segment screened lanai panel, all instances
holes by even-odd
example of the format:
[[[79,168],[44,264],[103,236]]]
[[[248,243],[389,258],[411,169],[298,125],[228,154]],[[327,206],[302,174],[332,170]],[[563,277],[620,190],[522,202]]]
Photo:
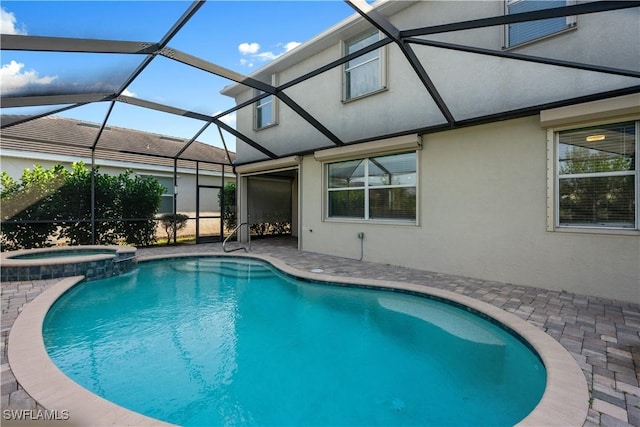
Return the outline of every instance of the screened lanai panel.
[[[238,130],[272,154],[282,157],[308,150],[313,150],[321,147],[326,148],[336,146],[332,139],[333,134],[323,122],[318,125],[328,132],[330,136],[326,135],[281,100],[276,98],[274,110],[274,125],[260,129],[255,129],[254,103],[237,111],[238,123],[245,124]],[[268,153],[262,152],[254,147],[249,147],[250,144],[241,144],[237,146],[238,157],[245,161],[269,159]],[[254,124],[250,127],[244,127],[248,124]]]
[[[68,153],[75,154],[75,150],[79,148],[91,148],[95,142],[99,131],[100,125],[95,123],[82,120],[70,119],[54,115],[50,115],[12,126],[2,129],[2,135],[3,145],[11,143],[12,147],[29,151],[32,144],[44,145],[52,145],[58,151],[66,149]]]
[[[184,158],[230,164],[235,158],[235,136],[232,135],[225,131],[222,131],[222,138],[224,138],[224,144],[218,128],[215,124],[211,124],[196,138],[198,139],[187,147],[179,157]],[[216,155],[212,155],[210,147],[215,147],[217,150]],[[229,152],[229,156],[223,147],[225,143]],[[207,141],[206,143],[202,141]]]
[[[96,102],[78,106],[55,114],[57,116],[84,122],[100,126],[105,119],[111,103],[110,101],[105,101],[103,102]]]
[[[123,151],[153,155],[174,157],[203,125],[201,121],[168,113],[121,102],[116,102],[108,121],[111,131],[104,133],[98,146],[118,149]],[[132,133],[126,130],[142,131]]]
[[[53,52],[2,51],[2,58],[3,70],[1,91],[2,97],[56,95],[90,93],[113,93],[121,86],[123,82],[138,66],[142,58],[138,55]]]
[[[640,79],[550,65],[534,63],[423,46],[413,45],[415,51],[457,121],[490,115],[533,106],[630,87],[640,84]]]
[[[361,97],[342,101],[348,97],[343,86],[345,79],[345,66],[340,66],[286,89],[285,93],[297,102],[316,119],[325,124],[345,143],[381,136],[418,128],[442,124],[446,121],[433,99],[396,45],[388,45],[378,51],[376,67],[373,71],[376,82],[375,88]],[[412,108],[398,108],[409,100]],[[367,126],[358,126],[353,123],[366,122]]]
[[[235,105],[232,98],[224,96],[219,93],[221,88],[232,83],[232,81],[199,69],[162,56],[157,56],[132,83],[127,89],[137,97],[147,100],[211,116],[215,113],[231,108]]]
[[[62,104],[60,105],[49,105],[25,107],[4,108],[0,108],[1,125],[3,126],[37,117],[37,116],[46,115],[54,111],[70,107],[74,104]]]
[[[18,33],[41,36],[146,41],[158,41],[189,6],[189,2],[174,1],[4,1],[1,7],[15,19],[15,27]],[[44,21],[41,17],[48,17]]]
[[[306,41],[354,13],[350,7],[341,1],[313,1],[309,2],[293,1],[207,1],[170,43],[172,47],[243,74],[249,74],[301,43]],[[212,48],[212,40],[216,40],[215,48]],[[259,33],[259,37],[247,35]],[[304,16],[311,19],[299,19]]]

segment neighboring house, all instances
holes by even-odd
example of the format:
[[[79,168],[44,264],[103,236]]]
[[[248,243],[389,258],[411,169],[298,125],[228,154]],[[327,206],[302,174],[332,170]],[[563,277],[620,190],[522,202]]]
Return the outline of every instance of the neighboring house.
[[[239,220],[253,222],[278,212],[289,217],[301,250],[555,290],[640,302],[640,231],[638,158],[640,109],[640,8],[557,17],[549,20],[496,25],[485,18],[507,15],[565,2],[504,1],[382,2],[366,19],[356,14],[252,74],[252,78],[278,89],[265,93],[237,83],[222,90],[239,105],[265,94],[257,103],[237,110],[237,130],[247,138],[236,140]],[[314,70],[388,37],[397,38],[366,54],[313,74]],[[270,185],[288,205],[269,204]],[[446,27],[446,23],[486,22],[486,26],[460,31],[472,24]],[[578,7],[594,7],[594,3],[578,2]],[[552,58],[548,64],[537,59]]]
[[[218,192],[224,183],[236,181],[230,165],[223,169],[222,164],[228,164],[234,160],[232,152],[230,161],[225,150],[196,141],[187,148],[175,166],[177,185],[174,185],[174,157],[184,146],[187,141],[179,138],[111,126],[107,126],[100,137],[95,154],[95,163],[101,173],[117,175],[129,169],[141,176],[154,176],[165,188],[159,213],[172,213],[174,208],[174,195],[177,202],[177,212],[189,215],[193,220],[189,221],[186,234],[194,235],[196,218],[198,218],[200,235],[204,237],[219,230],[220,219],[211,217],[219,217],[220,210]],[[19,181],[24,169],[39,165],[47,169],[59,163],[70,168],[72,163],[82,161],[90,169],[92,162],[91,148],[100,128],[99,124],[54,116],[49,116],[3,128],[0,137],[0,169]],[[17,117],[4,117],[8,120]]]

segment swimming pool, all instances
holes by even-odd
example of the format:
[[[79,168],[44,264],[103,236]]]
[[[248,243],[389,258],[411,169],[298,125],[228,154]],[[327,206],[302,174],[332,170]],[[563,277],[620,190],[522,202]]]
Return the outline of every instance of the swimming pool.
[[[545,387],[545,369],[540,359],[526,344],[504,328],[457,305],[387,290],[334,286],[307,280],[298,280],[257,259],[226,258],[175,259],[142,263],[137,271],[123,276],[77,285],[65,293],[49,310],[42,330],[49,355],[68,376],[91,391],[129,409],[176,424],[343,425],[474,424],[512,425],[526,416],[539,402]]]

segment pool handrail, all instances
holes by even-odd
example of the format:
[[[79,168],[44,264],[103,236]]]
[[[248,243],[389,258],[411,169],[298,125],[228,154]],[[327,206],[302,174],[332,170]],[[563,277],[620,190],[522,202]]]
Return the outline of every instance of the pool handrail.
[[[251,252],[251,234],[248,222],[243,222],[234,228],[230,234],[224,239],[222,246],[224,252],[226,253],[240,250],[244,250],[246,252]],[[243,225],[247,226],[248,243],[248,247],[242,246],[237,248],[231,249],[226,249],[226,245],[228,241]]]

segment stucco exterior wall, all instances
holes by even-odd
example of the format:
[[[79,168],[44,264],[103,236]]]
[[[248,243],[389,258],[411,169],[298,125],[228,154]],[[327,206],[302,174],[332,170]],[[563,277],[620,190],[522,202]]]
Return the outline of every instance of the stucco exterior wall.
[[[456,120],[462,120],[490,115],[627,87],[639,84],[640,79],[475,54],[411,44],[411,47]],[[385,46],[384,66],[387,76],[385,89],[377,94],[348,102],[342,102],[342,66],[335,67],[311,79],[286,89],[285,93],[345,143],[377,136],[444,124],[446,120],[396,44]],[[510,49],[511,52],[624,69],[640,69],[640,11],[636,8],[578,16],[575,28],[550,37]],[[250,105],[237,112],[237,129],[279,156],[332,146],[332,142],[277,99],[278,125],[257,131],[253,130],[253,109]],[[419,1],[389,17],[391,23],[401,30],[502,15],[504,1]],[[294,64],[281,69],[278,62],[263,68],[259,73],[262,80],[270,82],[274,75],[278,86],[342,56],[342,42],[368,26],[352,23],[326,37],[326,47],[307,58],[304,53],[305,44],[293,51],[286,62]],[[428,39],[502,51],[504,42],[504,26],[493,26],[485,28],[444,33],[426,37]],[[241,163],[267,159],[265,155],[238,140],[237,145],[237,160]],[[253,89],[247,88],[235,97],[238,104],[254,96]],[[296,55],[301,58],[296,62],[292,62]]]
[[[365,260],[517,284],[605,297],[636,302],[640,302],[640,236],[636,231],[625,235],[546,231],[546,130],[541,127],[539,116],[531,117],[427,135],[423,136],[423,149],[419,151],[418,225],[395,225],[329,220],[323,220],[324,199],[322,165],[311,156],[304,156],[301,181],[301,246],[303,250],[359,259],[362,254]],[[363,251],[361,255],[359,232],[364,232]]]

